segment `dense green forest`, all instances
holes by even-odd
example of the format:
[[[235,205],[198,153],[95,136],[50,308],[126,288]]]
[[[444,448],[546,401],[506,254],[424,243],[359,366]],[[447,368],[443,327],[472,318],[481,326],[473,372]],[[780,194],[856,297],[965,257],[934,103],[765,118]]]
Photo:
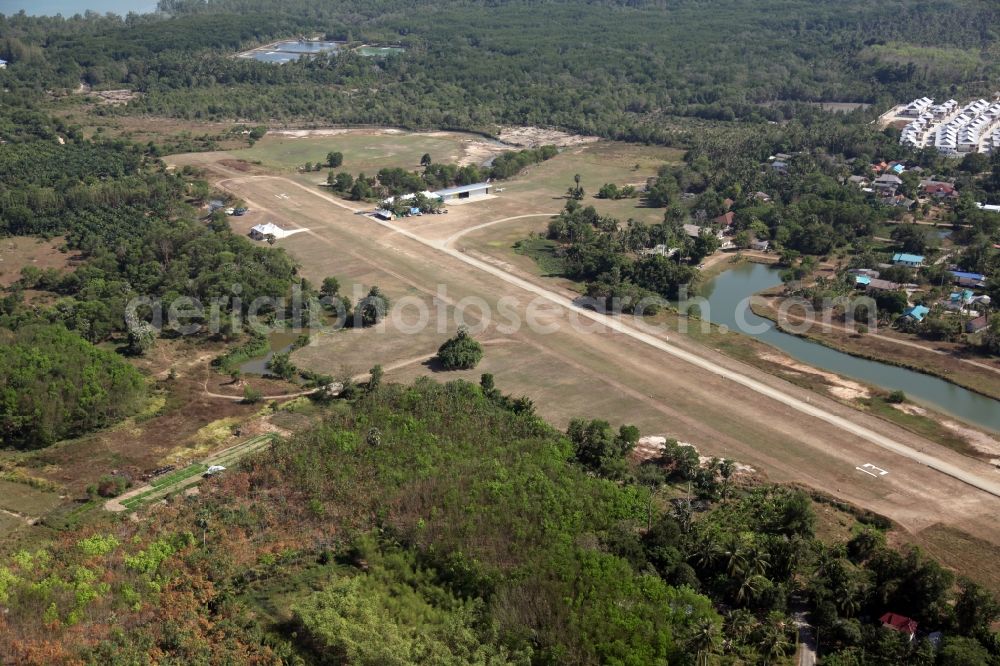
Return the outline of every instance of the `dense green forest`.
[[[37,448],[114,423],[118,419],[133,412],[142,402],[145,394],[144,381],[139,373],[124,360],[114,354],[98,348],[60,326],[31,325],[20,327],[15,334],[0,328],[4,350],[0,357],[0,447]]]
[[[97,87],[130,87],[144,95],[121,112],[163,114],[188,118],[362,123],[491,130],[498,124],[558,126],[582,132],[627,139],[669,141],[675,132],[663,121],[677,115],[723,120],[738,118],[780,120],[797,112],[786,101],[841,101],[879,103],[924,95],[969,95],[987,90],[998,69],[997,8],[987,3],[833,2],[736,2],[450,3],[348,2],[329,4],[235,0],[169,1],[160,4],[169,13],[156,17],[51,19],[17,15],[0,18],[0,55],[13,63],[0,79],[11,90],[75,89],[81,81]],[[280,66],[230,57],[240,48],[305,34],[359,43],[400,44],[407,49],[403,55],[372,60],[350,51]]]
[[[669,442],[660,459],[638,466],[625,458],[639,436],[636,428],[611,429],[605,421],[575,421],[564,435],[538,419],[526,403],[501,395],[485,376],[483,386],[420,380],[412,386],[380,385],[349,401],[298,409],[322,409],[324,423],[249,459],[199,496],[177,500],[158,512],[158,521],[138,524],[127,521],[66,535],[60,544],[16,554],[0,562],[0,602],[10,609],[0,619],[0,657],[39,664],[78,659],[95,663],[184,662],[407,664],[633,664],[776,663],[794,650],[793,609],[814,608],[824,640],[824,664],[995,664],[998,647],[988,624],[998,616],[998,605],[976,585],[961,581],[918,552],[886,547],[882,520],[867,514],[849,541],[826,545],[815,537],[813,503],[803,491],[738,482],[731,460],[700,466],[694,449]],[[927,640],[910,643],[899,634],[860,621],[890,610],[917,618],[924,629],[947,629],[940,662]]]

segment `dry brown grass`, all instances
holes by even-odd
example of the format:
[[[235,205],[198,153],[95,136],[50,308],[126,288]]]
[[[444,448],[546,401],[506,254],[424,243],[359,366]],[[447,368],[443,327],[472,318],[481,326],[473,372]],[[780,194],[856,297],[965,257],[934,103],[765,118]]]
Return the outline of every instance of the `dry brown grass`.
[[[59,237],[49,240],[32,237],[9,237],[0,239],[0,287],[8,287],[20,278],[21,271],[24,267],[33,266],[41,270],[52,269],[63,271],[72,270],[71,262],[74,256],[72,253],[59,251],[65,240]]]

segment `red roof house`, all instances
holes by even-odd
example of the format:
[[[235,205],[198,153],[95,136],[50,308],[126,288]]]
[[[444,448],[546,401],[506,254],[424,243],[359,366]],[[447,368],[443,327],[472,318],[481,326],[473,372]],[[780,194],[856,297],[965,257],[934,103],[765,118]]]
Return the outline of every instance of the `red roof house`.
[[[955,198],[959,196],[955,188],[951,183],[941,182],[929,182],[924,185],[923,190],[925,194],[938,198]]]
[[[713,222],[714,222],[723,226],[726,227],[732,226],[734,219],[734,212],[730,211],[714,219]]]
[[[916,621],[904,616],[889,612],[880,617],[880,621],[884,628],[889,628],[909,636],[911,641],[915,636],[918,625]]]

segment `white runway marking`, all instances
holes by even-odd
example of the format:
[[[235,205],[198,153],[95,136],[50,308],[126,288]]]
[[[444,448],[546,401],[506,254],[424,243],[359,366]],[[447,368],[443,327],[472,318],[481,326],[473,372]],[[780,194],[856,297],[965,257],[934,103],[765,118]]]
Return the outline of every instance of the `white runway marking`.
[[[861,466],[856,466],[855,469],[876,478],[887,475],[888,471],[878,467],[870,463],[867,463]]]

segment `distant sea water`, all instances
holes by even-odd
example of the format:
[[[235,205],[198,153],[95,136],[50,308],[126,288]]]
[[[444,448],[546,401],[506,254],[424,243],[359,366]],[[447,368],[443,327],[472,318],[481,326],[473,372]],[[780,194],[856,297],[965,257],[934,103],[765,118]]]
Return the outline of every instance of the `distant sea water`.
[[[0,0],[0,14],[12,15],[24,10],[28,15],[47,16],[52,16],[59,14],[65,17],[69,17],[75,14],[82,14],[88,10],[103,14],[108,12],[124,16],[130,12],[143,13],[150,13],[156,10],[157,0]]]

